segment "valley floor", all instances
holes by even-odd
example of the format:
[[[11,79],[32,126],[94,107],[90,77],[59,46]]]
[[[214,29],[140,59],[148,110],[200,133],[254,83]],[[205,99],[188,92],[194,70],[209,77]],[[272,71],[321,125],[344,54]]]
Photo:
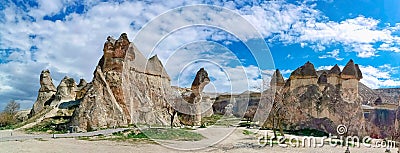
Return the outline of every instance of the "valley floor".
[[[321,148],[316,147],[308,148],[300,147],[302,148],[283,148],[278,146],[254,147],[258,139],[251,135],[244,134],[247,130],[255,133],[260,132],[254,129],[237,128],[215,127],[216,128],[206,129],[199,129],[195,131],[201,134],[207,138],[198,142],[178,141],[157,141],[160,144],[144,142],[139,142],[131,143],[125,142],[107,141],[109,140],[95,141],[79,140],[76,138],[60,138],[54,139],[52,138],[28,139],[13,141],[5,141],[1,138],[9,137],[10,131],[0,131],[0,152],[14,153],[34,152],[32,153],[63,152],[83,152],[87,153],[112,152],[124,153],[133,152],[143,153],[152,152],[161,152],[165,153],[174,152],[188,152],[184,150],[172,149],[173,148],[185,149],[190,148],[200,148],[199,150],[195,150],[191,152],[257,152],[263,153],[268,152],[274,153],[278,152],[287,153],[291,153],[295,152],[302,153],[344,153],[346,149],[345,147],[337,147],[325,146]],[[351,153],[384,153],[386,148],[367,148],[363,146],[359,148],[350,148]],[[14,131],[14,136],[24,136],[28,134]],[[226,135],[226,133],[230,134],[226,138],[221,140],[221,135]],[[392,149],[391,152],[396,153],[398,149]]]

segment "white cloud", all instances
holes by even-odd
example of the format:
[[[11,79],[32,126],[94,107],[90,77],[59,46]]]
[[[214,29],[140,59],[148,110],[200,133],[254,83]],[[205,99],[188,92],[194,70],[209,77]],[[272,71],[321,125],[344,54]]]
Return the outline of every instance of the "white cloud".
[[[339,55],[339,49],[336,49],[330,52],[326,52],[328,53],[325,55],[320,56],[318,57],[323,59],[324,58],[333,58],[340,61],[344,59],[342,58],[340,58]]]
[[[363,77],[360,81],[360,82],[373,89],[388,87],[393,87],[400,86],[400,80],[392,77],[392,74],[397,74],[399,67],[393,67],[388,64],[387,64],[380,66],[376,67],[369,65],[366,66],[360,65],[360,69],[363,75]],[[330,66],[322,66],[315,68],[318,70],[329,70],[334,66],[332,65]],[[340,64],[340,69],[343,70],[344,66]]]

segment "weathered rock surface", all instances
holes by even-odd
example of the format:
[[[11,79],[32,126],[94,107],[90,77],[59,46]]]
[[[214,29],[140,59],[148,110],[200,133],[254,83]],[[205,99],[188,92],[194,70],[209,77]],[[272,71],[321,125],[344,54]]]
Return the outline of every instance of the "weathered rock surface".
[[[87,91],[83,97],[79,106],[75,111],[70,125],[76,125],[82,130],[89,130],[106,127],[121,126],[138,123],[147,124],[169,125],[170,121],[169,115],[167,110],[170,105],[169,101],[173,99],[177,95],[170,85],[169,77],[166,72],[159,59],[155,56],[147,60],[128,39],[127,34],[122,34],[118,40],[108,37],[103,50],[104,54],[95,70],[92,82],[81,89]]]
[[[276,69],[276,70],[273,74],[271,78],[270,85],[271,87],[278,86],[283,86],[285,85],[285,81],[280,71],[278,70],[280,69]]]
[[[360,135],[364,134],[365,128],[365,122],[363,116],[363,111],[361,107],[361,102],[358,98],[354,103],[349,103],[342,99],[339,93],[339,89],[329,84],[321,91],[318,86],[314,85],[299,87],[290,92],[288,88],[282,89],[281,93],[285,98],[280,101],[275,101],[283,108],[280,110],[288,113],[284,118],[287,124],[289,129],[303,129],[307,128],[316,129],[329,133],[336,134],[336,127],[341,124],[343,124],[347,126],[349,130],[349,134]]]
[[[307,63],[306,63],[302,66],[298,68],[294,71],[291,74],[290,78],[293,80],[295,78],[317,78],[318,76],[315,69],[313,64],[308,61]]]
[[[340,76],[341,72],[341,71],[338,65],[336,63],[329,71],[328,75],[339,76]]]
[[[49,105],[54,106],[61,102],[65,102],[75,100],[77,90],[77,86],[73,78],[70,78],[66,76],[61,81],[58,87],[57,86],[57,91],[55,95],[55,100]]]
[[[31,111],[30,116],[32,116],[41,111],[42,111],[45,105],[46,104],[50,102],[54,99],[54,96],[57,91],[53,83],[49,70],[44,70],[41,72],[40,79],[40,87],[37,99],[33,106]]]
[[[375,92],[380,95],[384,95],[386,97],[390,97],[390,102],[394,103],[398,103],[400,100],[400,88],[388,88],[384,89],[374,89]]]
[[[206,72],[204,68],[201,68],[196,74],[195,78],[192,83],[191,89],[185,92],[181,93],[182,97],[188,104],[184,106],[179,107],[185,111],[179,113],[179,119],[182,124],[189,125],[201,125],[201,118],[207,116],[211,116],[213,113],[212,104],[213,104],[209,97],[207,96],[203,96],[203,90],[206,85],[210,82],[207,71]]]
[[[254,121],[262,121],[267,115],[269,118],[264,126],[270,127],[280,125],[284,126],[283,128],[289,130],[296,130],[309,128],[323,131],[329,133],[336,134],[336,127],[341,124],[346,125],[349,131],[348,135],[368,135],[377,138],[391,137],[396,129],[400,129],[399,124],[400,120],[399,111],[399,99],[395,99],[397,89],[389,89],[373,90],[360,83],[358,79],[362,79],[362,73],[357,65],[351,59],[345,68],[344,74],[337,65],[328,70],[321,70],[314,73],[314,69],[312,64],[308,62],[303,66],[297,69],[286,82],[284,87],[280,88],[272,88],[278,84],[274,78],[270,81],[271,88],[264,91],[259,99],[257,95],[252,94],[250,97],[241,99],[239,95],[221,95],[216,97],[216,101],[213,106],[215,113],[224,114],[234,98],[235,104],[232,110],[234,114],[239,114],[243,113],[243,109],[236,108],[246,108],[244,115],[239,117],[251,118]],[[268,112],[271,111],[268,115],[262,112]]]
[[[360,70],[358,64],[354,64],[354,61],[351,59],[346,65],[343,69],[342,74],[341,72],[341,77],[344,79],[358,79],[358,80],[362,79],[362,75]]]
[[[91,83],[87,83],[86,80],[82,79],[80,79],[80,81],[78,85],[77,86],[76,98],[74,99],[78,100],[83,98],[87,91],[91,88],[92,84]]]

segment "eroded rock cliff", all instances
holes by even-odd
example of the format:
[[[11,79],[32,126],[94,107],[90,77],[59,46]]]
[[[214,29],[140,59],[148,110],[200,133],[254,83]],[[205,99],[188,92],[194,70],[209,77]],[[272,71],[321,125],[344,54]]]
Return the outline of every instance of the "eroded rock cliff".
[[[117,41],[111,37],[108,37],[103,50],[104,54],[99,63],[94,73],[94,76],[89,88],[82,87],[81,90],[87,90],[84,96],[81,94],[77,97],[82,97],[79,107],[76,109],[72,118],[71,125],[76,125],[82,130],[89,130],[107,127],[124,126],[137,123],[148,124],[169,125],[170,119],[167,109],[170,106],[169,101],[178,95],[170,86],[170,79],[158,57],[154,56],[148,60],[137,50],[133,43],[129,42],[127,35],[124,32]]]

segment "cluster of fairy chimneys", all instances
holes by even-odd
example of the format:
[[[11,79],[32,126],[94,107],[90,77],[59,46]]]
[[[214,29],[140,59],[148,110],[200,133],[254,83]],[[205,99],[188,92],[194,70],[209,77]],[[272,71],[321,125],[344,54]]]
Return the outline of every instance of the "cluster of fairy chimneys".
[[[342,71],[340,69],[338,65],[333,66],[330,70],[326,70],[316,71],[312,63],[308,62],[291,73],[290,77],[285,81],[282,75],[278,69],[274,73],[271,79],[270,86],[273,87],[277,87],[288,86],[292,89],[302,86],[314,84],[315,85],[325,85],[329,84],[334,85],[341,85],[346,88],[358,88],[358,82],[362,77],[362,73],[360,69],[358,64],[354,64],[354,61],[350,59]]]

